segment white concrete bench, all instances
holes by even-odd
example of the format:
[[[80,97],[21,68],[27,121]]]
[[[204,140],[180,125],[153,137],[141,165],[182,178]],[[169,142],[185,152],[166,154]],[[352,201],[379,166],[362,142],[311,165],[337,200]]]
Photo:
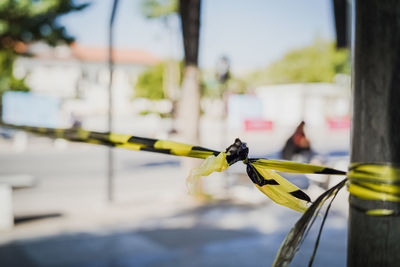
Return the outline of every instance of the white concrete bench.
[[[22,174],[20,175],[1,175],[0,178],[0,231],[4,230],[8,230],[12,228],[14,224],[14,218],[12,204],[12,189],[27,188],[34,187],[37,183],[37,179],[31,175]]]

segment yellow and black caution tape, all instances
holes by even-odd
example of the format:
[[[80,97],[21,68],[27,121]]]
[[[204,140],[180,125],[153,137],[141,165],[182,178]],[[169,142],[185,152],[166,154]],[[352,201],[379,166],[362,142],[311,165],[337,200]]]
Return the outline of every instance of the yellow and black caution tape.
[[[357,210],[373,216],[400,216],[400,167],[387,164],[377,164],[355,163],[350,166],[347,177],[338,184],[320,195],[308,208],[307,204],[311,201],[307,194],[272,170],[297,173],[312,173],[338,175],[346,175],[345,172],[321,166],[285,161],[274,160],[259,158],[248,158],[249,148],[238,139],[223,152],[166,140],[161,140],[111,133],[88,131],[81,129],[58,129],[13,125],[0,123],[0,126],[10,127],[54,138],[61,138],[73,141],[111,146],[141,151],[145,151],[205,159],[199,167],[192,170],[189,176],[189,184],[199,177],[208,175],[215,171],[223,171],[236,162],[241,161],[247,165],[247,174],[258,189],[279,204],[304,213],[297,223],[287,235],[276,256],[273,266],[288,266],[308,232],[325,202],[332,197],[324,216],[309,265],[311,266],[317,249],[323,226],[332,202],[341,188],[348,184],[348,190],[350,194],[350,205]]]
[[[98,144],[141,151],[147,151],[172,155],[207,159],[199,167],[191,171],[189,178],[189,182],[194,180],[198,177],[208,175],[215,171],[223,171],[236,162],[241,161],[247,165],[247,173],[252,181],[258,189],[277,203],[300,212],[305,212],[308,207],[308,203],[312,201],[307,194],[272,170],[297,173],[312,173],[338,175],[345,175],[345,172],[321,166],[284,161],[258,158],[248,158],[249,148],[238,139],[223,152],[213,150],[198,146],[194,146],[171,141],[146,138],[121,134],[97,132],[80,129],[60,129],[36,127],[12,125],[2,123],[1,126],[9,127],[47,136],[54,138],[62,138],[67,140],[88,143]]]
[[[377,216],[400,215],[400,167],[387,164],[382,164],[353,163],[350,166],[348,174],[349,185],[347,190],[351,193],[350,204],[356,209],[364,212],[368,215]]]
[[[103,132],[89,131],[81,129],[67,128],[69,129],[56,128],[49,128],[25,126],[0,123],[1,126],[17,129],[53,138],[62,138],[71,141],[87,143],[104,145],[108,146],[126,148],[126,149],[147,151],[166,154],[198,158],[206,158],[212,155],[218,155],[220,152],[197,146],[193,146],[181,143],[165,140],[152,139],[128,135]]]

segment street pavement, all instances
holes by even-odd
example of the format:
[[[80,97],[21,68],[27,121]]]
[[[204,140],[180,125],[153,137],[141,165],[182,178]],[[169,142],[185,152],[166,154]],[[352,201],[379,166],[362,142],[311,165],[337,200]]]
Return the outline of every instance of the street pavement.
[[[213,193],[208,201],[195,199],[186,192],[185,179],[188,172],[182,168],[181,159],[172,156],[115,149],[115,166],[114,199],[112,203],[107,202],[106,158],[107,148],[86,144],[58,143],[45,139],[33,139],[25,152],[14,152],[9,141],[0,141],[0,175],[27,174],[34,176],[38,181],[35,187],[13,190],[13,207],[16,223],[12,230],[0,232],[0,266],[270,266],[283,239],[300,216],[297,212],[275,204],[255,189],[250,180],[235,172],[225,175],[213,175],[207,178],[206,189]],[[334,204],[324,229],[314,266],[345,266],[346,260],[347,215],[346,206],[347,196],[344,189]],[[291,266],[306,266],[312,253],[315,239],[322,216],[318,216],[315,225],[296,256]],[[310,194],[315,195],[323,191],[314,188]]]

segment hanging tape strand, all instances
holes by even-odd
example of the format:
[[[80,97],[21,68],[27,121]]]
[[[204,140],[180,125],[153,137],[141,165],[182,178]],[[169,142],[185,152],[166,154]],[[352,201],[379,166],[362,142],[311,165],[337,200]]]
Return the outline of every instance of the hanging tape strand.
[[[347,177],[340,182],[320,195],[312,204],[296,223],[293,227],[289,232],[282,243],[281,246],[276,255],[272,267],[286,267],[290,264],[303,241],[307,235],[310,228],[318,215],[319,211],[324,203],[331,197],[337,194],[347,183]]]

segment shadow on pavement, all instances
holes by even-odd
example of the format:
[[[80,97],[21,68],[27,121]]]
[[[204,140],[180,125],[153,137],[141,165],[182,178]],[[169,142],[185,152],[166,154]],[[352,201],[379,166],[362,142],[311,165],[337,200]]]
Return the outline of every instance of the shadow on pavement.
[[[278,216],[270,207],[254,205],[236,205],[227,201],[190,209],[162,218],[154,218],[150,221],[143,222],[140,227],[98,231],[88,232],[64,233],[53,236],[13,241],[0,246],[0,266],[154,266],[238,266],[270,266],[281,243],[288,231],[287,227],[268,233],[259,231],[257,227],[249,223],[244,227],[231,228],[212,224],[219,220],[241,220],[247,223],[255,213],[262,224],[267,224],[275,217],[282,225],[293,224],[285,211]],[[314,266],[345,266],[346,240],[346,229],[327,227],[324,230]],[[309,238],[305,240],[302,247],[291,266],[306,266],[314,245],[316,231],[311,231]],[[181,223],[190,217],[195,223],[186,225]],[[168,223],[169,219],[179,223],[173,225]],[[236,217],[232,217],[233,212]]]
[[[14,224],[18,224],[30,222],[40,220],[52,218],[57,218],[62,216],[62,214],[60,213],[49,213],[45,214],[40,214],[21,216],[16,216],[14,219]]]

